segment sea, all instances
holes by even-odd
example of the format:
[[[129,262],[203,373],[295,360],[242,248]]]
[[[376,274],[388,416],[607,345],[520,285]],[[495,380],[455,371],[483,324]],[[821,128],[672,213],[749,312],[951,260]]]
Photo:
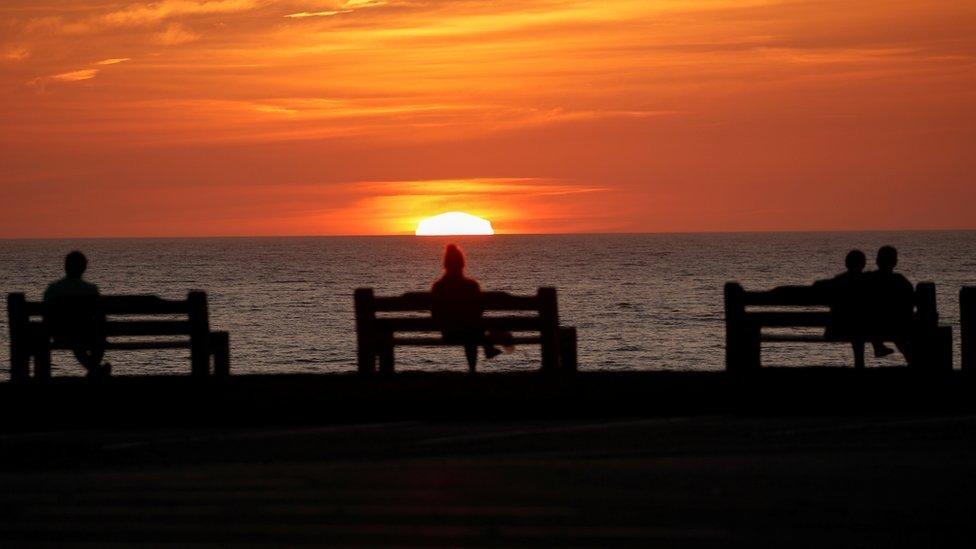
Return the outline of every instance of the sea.
[[[541,286],[557,287],[561,324],[578,327],[579,368],[590,371],[656,370],[713,371],[724,369],[723,284],[737,280],[750,290],[811,283],[842,271],[845,253],[854,248],[863,249],[871,259],[879,245],[894,245],[900,252],[899,270],[911,280],[936,282],[941,323],[953,325],[958,368],[958,292],[963,285],[976,285],[976,231],[868,232],[670,234],[505,235],[485,237],[334,237],[30,240],[0,240],[0,290],[26,293],[30,299],[39,299],[47,283],[62,276],[63,255],[81,249],[91,261],[87,277],[106,294],[153,294],[178,300],[193,288],[208,292],[211,328],[231,332],[231,374],[355,372],[354,288],[373,287],[379,296],[426,290],[441,272],[441,255],[446,243],[458,243],[467,253],[469,274],[480,281],[483,288],[527,295]],[[186,375],[189,371],[187,350],[113,351],[106,356],[116,375]],[[851,365],[850,349],[844,344],[769,344],[763,348],[763,363],[785,366]],[[396,350],[399,370],[466,371],[462,349],[411,347]],[[539,347],[527,345],[479,365],[482,371],[527,371],[539,368]],[[54,356],[54,376],[75,376],[84,373],[68,352]],[[9,334],[5,314],[0,321],[0,364],[9,364]],[[869,358],[868,367],[897,365],[902,360],[897,354],[885,359]]]

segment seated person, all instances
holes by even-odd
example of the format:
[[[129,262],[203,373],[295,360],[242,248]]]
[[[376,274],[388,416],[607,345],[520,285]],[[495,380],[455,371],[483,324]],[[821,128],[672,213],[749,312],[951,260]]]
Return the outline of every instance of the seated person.
[[[883,246],[877,253],[877,270],[865,274],[865,281],[868,305],[870,329],[874,338],[894,341],[898,349],[903,355],[907,362],[911,363],[910,335],[914,314],[914,288],[911,282],[901,274],[893,271],[898,262],[897,250],[891,246]]]
[[[493,358],[501,352],[494,344],[482,325],[481,289],[477,281],[464,275],[465,257],[461,249],[456,244],[449,244],[446,248],[443,262],[444,274],[433,284],[431,292],[433,297],[432,317],[442,326],[442,334],[446,342],[463,344],[469,368],[473,372],[477,362],[477,349],[479,345],[483,346],[486,358]]]
[[[73,251],[66,256],[65,261],[66,276],[50,284],[44,293],[45,313],[45,322],[56,345],[70,347],[78,360],[86,369],[89,377],[106,376],[110,373],[110,365],[100,363],[104,355],[105,340],[95,308],[99,291],[96,285],[86,281],[82,278],[87,266],[87,258],[80,251]]]
[[[851,342],[855,359],[855,368],[864,368],[864,343],[869,334],[867,307],[867,292],[864,271],[867,256],[861,251],[856,249],[849,252],[845,259],[846,271],[830,279],[816,282],[813,287],[827,293],[831,311],[830,321],[824,334],[828,340],[847,341]],[[884,345],[882,341],[873,337],[871,341],[876,358],[891,354],[893,350]]]

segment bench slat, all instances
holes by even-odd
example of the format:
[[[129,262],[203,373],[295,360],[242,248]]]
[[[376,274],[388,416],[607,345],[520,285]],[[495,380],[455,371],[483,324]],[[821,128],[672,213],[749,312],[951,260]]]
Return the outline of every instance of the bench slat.
[[[187,300],[169,300],[150,295],[121,296],[105,295],[98,298],[98,308],[107,315],[141,315],[164,314],[189,314],[189,308]],[[26,314],[31,317],[38,317],[43,315],[45,311],[45,303],[29,301],[24,304]]]
[[[797,312],[778,312],[748,312],[745,316],[749,321],[754,322],[762,327],[826,327],[830,322],[830,312],[809,311]]]
[[[186,341],[117,341],[113,342],[111,341],[106,344],[106,349],[123,349],[128,350],[151,349],[189,349],[192,343],[187,339]]]
[[[784,286],[766,291],[746,291],[742,293],[742,303],[747,306],[751,305],[784,306],[829,306],[828,296],[825,292],[807,286]]]
[[[419,318],[380,318],[375,321],[376,327],[383,331],[406,332],[413,331],[440,331],[444,326],[430,317],[423,317]],[[517,331],[536,331],[541,329],[541,319],[537,317],[504,316],[502,317],[486,317],[481,319],[481,325],[487,330],[495,329]]]
[[[102,311],[109,315],[168,314],[189,314],[190,306],[188,300],[166,300],[152,295],[120,296],[107,295],[101,297],[98,302]]]
[[[190,341],[186,340],[154,341],[107,341],[105,348],[111,350],[132,350],[155,349],[189,349],[191,345]],[[50,348],[54,350],[71,350],[70,346],[52,344]]]
[[[430,292],[409,292],[400,296],[380,297],[374,297],[374,305],[377,312],[385,312],[431,311],[433,301]],[[482,300],[482,308],[487,311],[496,310],[518,311],[539,310],[539,299],[535,296],[518,296],[503,292],[484,292],[481,294]]]
[[[137,336],[160,335],[189,335],[191,330],[191,325],[189,321],[168,321],[150,320],[128,321],[110,321],[105,321],[105,328],[107,336]]]
[[[441,337],[399,337],[394,339],[394,344],[398,346],[458,346],[458,342],[453,342],[449,343],[444,341]],[[513,337],[512,343],[518,345],[540,344],[540,337]]]
[[[410,292],[399,296],[381,297],[375,297],[373,304],[377,312],[396,312],[419,311],[430,311],[432,304],[431,294],[427,292]]]
[[[811,334],[763,334],[760,339],[762,342],[801,342],[814,343],[818,342],[827,343],[841,343],[844,341],[836,340],[827,340],[823,335]]]
[[[482,306],[486,310],[538,310],[540,305],[539,300],[536,296],[520,296],[509,294],[505,292],[483,292]]]

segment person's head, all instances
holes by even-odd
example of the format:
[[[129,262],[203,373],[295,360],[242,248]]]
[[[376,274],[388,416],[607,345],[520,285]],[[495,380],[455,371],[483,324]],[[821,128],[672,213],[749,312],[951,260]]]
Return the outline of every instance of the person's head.
[[[879,270],[890,272],[894,270],[898,260],[897,250],[892,246],[883,246],[878,251],[876,261],[877,266]]]
[[[455,244],[448,244],[445,250],[443,264],[445,272],[459,274],[463,272],[466,263],[463,251]]]
[[[862,272],[866,265],[866,255],[860,250],[856,249],[850,251],[845,258],[845,266],[849,272],[858,273]]]
[[[88,262],[86,256],[79,251],[71,251],[65,258],[65,272],[69,278],[81,278],[87,268]]]

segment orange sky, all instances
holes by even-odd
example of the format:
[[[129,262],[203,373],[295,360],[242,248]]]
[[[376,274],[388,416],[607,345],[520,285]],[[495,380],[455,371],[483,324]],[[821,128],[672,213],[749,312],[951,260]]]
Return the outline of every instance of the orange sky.
[[[0,7],[0,237],[373,234],[411,233],[418,219],[453,209],[489,217],[499,232],[692,231],[942,228],[976,228],[976,3],[971,0],[882,1],[666,0],[162,0],[151,2],[4,0]]]

